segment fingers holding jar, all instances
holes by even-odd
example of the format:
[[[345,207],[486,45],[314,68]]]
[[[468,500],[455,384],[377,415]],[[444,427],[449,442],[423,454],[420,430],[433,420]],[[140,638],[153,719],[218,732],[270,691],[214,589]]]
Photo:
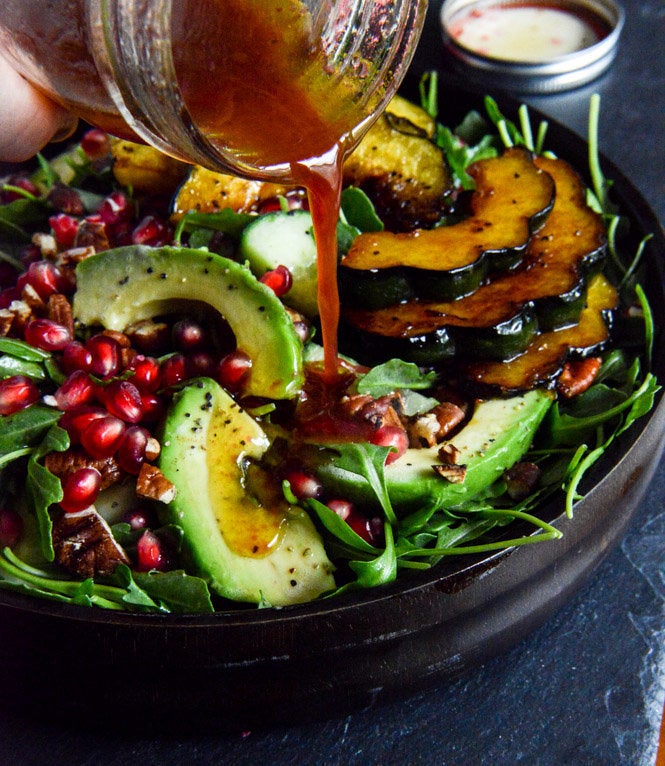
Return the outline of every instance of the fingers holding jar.
[[[0,161],[9,162],[20,162],[28,159],[50,141],[64,139],[71,135],[76,128],[77,118],[39,92],[14,70],[0,53]]]

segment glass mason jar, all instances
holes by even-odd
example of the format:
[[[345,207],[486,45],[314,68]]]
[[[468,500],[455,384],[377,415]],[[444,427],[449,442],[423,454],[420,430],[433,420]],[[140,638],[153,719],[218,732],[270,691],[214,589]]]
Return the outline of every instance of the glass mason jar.
[[[290,180],[292,165],[324,154],[340,141],[352,147],[396,90],[408,66],[424,21],[427,0],[163,0],[3,0],[0,16],[0,46],[13,65],[33,84],[83,119],[121,137],[143,140],[177,158],[234,174],[284,181]]]

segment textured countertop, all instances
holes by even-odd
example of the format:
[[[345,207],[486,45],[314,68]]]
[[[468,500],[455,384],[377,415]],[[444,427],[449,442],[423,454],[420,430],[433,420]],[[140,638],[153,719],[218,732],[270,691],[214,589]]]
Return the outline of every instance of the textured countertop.
[[[665,465],[663,461],[621,545],[611,553],[581,590],[547,623],[509,652],[453,681],[446,681],[403,699],[325,722],[216,736],[211,733],[152,737],[84,727],[72,719],[70,726],[4,714],[0,721],[0,764],[39,765],[200,764],[469,764],[552,764],[649,766],[654,763],[665,690]],[[588,98],[593,91],[601,94],[601,150],[633,181],[662,222],[665,218],[665,11],[662,0],[625,0],[626,23],[617,58],[610,71],[592,85],[567,94],[526,98],[529,103],[585,136]],[[438,2],[432,2],[426,31],[414,63],[415,71],[439,66]]]

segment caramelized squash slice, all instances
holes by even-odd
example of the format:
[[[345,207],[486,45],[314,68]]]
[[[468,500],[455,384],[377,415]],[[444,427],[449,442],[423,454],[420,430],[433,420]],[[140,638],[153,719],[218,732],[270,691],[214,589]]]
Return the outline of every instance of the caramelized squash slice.
[[[385,347],[385,343],[391,344],[387,354],[404,354],[407,359],[433,364],[455,353],[495,360],[508,359],[524,351],[537,332],[556,329],[577,322],[586,300],[586,277],[602,263],[606,247],[605,231],[600,216],[586,205],[584,186],[576,171],[563,160],[539,158],[534,162],[555,180],[556,200],[544,227],[531,240],[524,260],[517,269],[496,275],[493,281],[480,287],[470,295],[451,302],[424,302],[415,300],[373,311],[348,309],[344,311],[345,320],[359,337],[364,337],[366,347]]]
[[[510,148],[501,157],[478,161],[469,170],[477,186],[471,197],[472,214],[458,223],[433,229],[396,234],[388,231],[362,234],[355,241],[340,265],[341,285],[344,298],[357,304],[378,306],[384,287],[384,280],[395,280],[395,271],[410,291],[398,300],[405,300],[415,295],[424,299],[450,301],[472,292],[494,271],[515,267],[525,255],[530,237],[543,226],[554,202],[554,184],[550,176],[535,165],[529,153],[521,148]],[[392,301],[396,295],[393,289],[390,293]]]
[[[443,152],[432,140],[435,130],[435,122],[423,109],[397,95],[344,163],[344,184],[361,187],[372,199],[380,216],[391,230],[410,230],[423,225],[432,224],[440,217],[446,193],[453,187]]]
[[[593,277],[589,283],[586,306],[577,324],[561,330],[540,334],[534,339],[525,352],[508,362],[481,361],[462,366],[462,374],[475,390],[486,393],[498,391],[505,395],[546,385],[553,385],[563,369],[565,362],[570,358],[591,356],[602,350],[610,338],[610,313],[618,304],[617,290],[599,273]]]
[[[113,173],[117,181],[123,186],[131,188],[137,193],[155,195],[162,194],[170,196],[174,188],[181,183],[189,170],[190,166],[165,154],[150,146],[119,139],[112,139],[111,150],[113,161]]]

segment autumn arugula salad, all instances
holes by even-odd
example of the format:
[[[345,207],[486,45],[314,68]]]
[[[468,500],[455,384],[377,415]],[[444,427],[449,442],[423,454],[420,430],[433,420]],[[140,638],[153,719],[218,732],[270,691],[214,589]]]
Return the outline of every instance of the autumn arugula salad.
[[[615,438],[652,407],[659,386],[649,368],[654,323],[637,278],[644,243],[624,253],[619,235],[624,222],[610,201],[595,142],[598,102],[591,100],[591,188],[587,188],[578,169],[546,151],[546,123],[534,133],[525,107],[512,124],[490,98],[453,130],[437,120],[435,76],[422,81],[419,106],[397,96],[345,164],[341,214],[338,225],[340,314],[338,371],[333,380],[324,373],[318,321],[316,250],[306,196],[301,189],[237,178],[179,163],[151,149],[90,130],[68,151],[3,180],[0,195],[0,586],[58,601],[118,610],[153,612],[210,612],[242,605],[283,606],[391,582],[453,556],[480,554],[526,544],[554,544],[561,533],[538,513],[553,496],[571,516],[582,478]]]

